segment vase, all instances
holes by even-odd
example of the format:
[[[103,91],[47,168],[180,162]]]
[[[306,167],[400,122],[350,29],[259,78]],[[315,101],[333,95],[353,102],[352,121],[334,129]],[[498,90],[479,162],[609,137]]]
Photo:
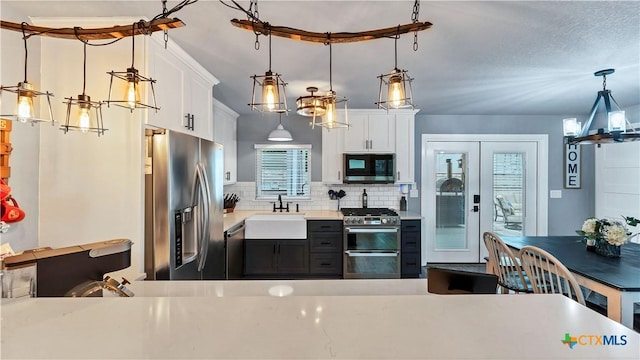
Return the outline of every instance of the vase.
[[[614,245],[610,244],[607,241],[601,240],[600,241],[596,241],[596,245],[595,250],[596,253],[602,256],[609,257],[620,257],[620,250],[621,246]]]
[[[586,246],[586,250],[590,252],[595,252],[595,247],[596,249],[595,243],[596,245],[596,241],[595,239],[585,238]]]

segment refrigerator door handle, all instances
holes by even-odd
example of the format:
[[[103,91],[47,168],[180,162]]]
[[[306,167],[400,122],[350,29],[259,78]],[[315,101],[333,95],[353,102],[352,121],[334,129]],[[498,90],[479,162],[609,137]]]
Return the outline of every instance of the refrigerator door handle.
[[[195,169],[194,180],[192,185],[191,198],[191,203],[194,210],[197,209],[198,211],[192,215],[192,217],[195,223],[195,239],[190,239],[190,241],[195,241],[195,257],[198,263],[198,268],[200,268],[201,258],[200,250],[202,242],[203,230],[202,212],[204,212],[204,204],[201,203],[202,187],[202,180],[199,165],[198,163]]]
[[[201,219],[202,223],[202,233],[200,237],[199,249],[198,254],[199,258],[198,263],[198,271],[202,271],[206,263],[209,245],[209,237],[210,215],[211,205],[210,192],[208,184],[208,179],[203,165],[199,163],[197,167],[199,170],[200,186],[201,196],[204,213]]]

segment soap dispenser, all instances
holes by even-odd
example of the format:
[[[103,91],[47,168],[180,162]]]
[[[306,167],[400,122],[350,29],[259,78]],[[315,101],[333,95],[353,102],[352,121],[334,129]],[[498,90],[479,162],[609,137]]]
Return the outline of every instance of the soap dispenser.
[[[367,200],[368,196],[366,192],[366,189],[363,189],[362,200],[362,208],[367,208]]]

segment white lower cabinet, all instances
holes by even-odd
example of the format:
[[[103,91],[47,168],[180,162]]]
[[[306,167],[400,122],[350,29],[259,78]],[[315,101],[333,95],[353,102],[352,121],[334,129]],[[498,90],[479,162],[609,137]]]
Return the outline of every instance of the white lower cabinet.
[[[158,112],[150,111],[146,124],[193,135],[208,140],[213,140],[212,90],[219,81],[179,47],[169,39],[167,49],[164,48],[164,41],[157,32],[150,39],[148,49],[149,76],[156,80],[155,89],[156,104],[161,108]]]
[[[214,141],[223,145],[224,157],[224,185],[233,184],[237,182],[237,122],[238,114],[216,99],[213,99]]]

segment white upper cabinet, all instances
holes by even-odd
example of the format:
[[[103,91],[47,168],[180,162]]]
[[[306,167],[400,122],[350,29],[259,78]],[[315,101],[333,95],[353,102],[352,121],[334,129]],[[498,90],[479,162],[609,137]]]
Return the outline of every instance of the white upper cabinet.
[[[393,110],[389,112],[395,116],[395,142],[396,164],[396,177],[395,182],[401,184],[410,184],[415,182],[415,141],[414,137],[415,129],[415,115],[416,111],[410,110]]]
[[[343,129],[329,129],[322,127],[322,182],[326,184],[341,184],[343,181],[343,151],[342,147],[344,134],[347,130]]]
[[[344,152],[349,153],[365,153],[369,152],[378,153],[391,153],[395,152],[395,117],[383,110],[358,110],[348,110],[350,127],[345,133],[344,140]]]
[[[213,99],[214,141],[223,145],[224,157],[224,185],[233,184],[237,182],[237,119],[239,115],[234,111],[216,99]]]
[[[149,64],[149,76],[155,80],[155,95],[157,104],[160,108],[158,112],[150,111],[146,124],[190,134],[208,140],[213,140],[212,90],[219,81],[179,47],[169,39],[167,49],[164,48],[164,41],[161,33],[154,33],[149,42],[148,60]]]
[[[414,135],[415,129],[415,116],[416,110],[393,110],[389,111],[374,109],[354,109],[348,111],[350,125],[349,129],[322,129],[322,182],[328,184],[338,184],[343,183],[343,153],[395,153],[396,165],[395,183],[402,184],[410,184],[415,182],[415,143]]]

